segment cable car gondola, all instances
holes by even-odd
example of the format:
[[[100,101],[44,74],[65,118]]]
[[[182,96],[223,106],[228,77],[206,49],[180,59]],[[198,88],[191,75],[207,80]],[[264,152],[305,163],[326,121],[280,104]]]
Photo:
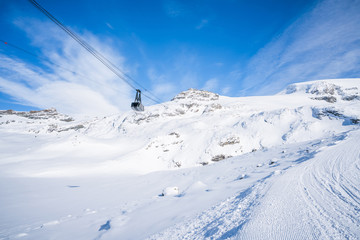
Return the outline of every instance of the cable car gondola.
[[[141,102],[141,91],[138,89],[136,89],[136,96],[134,102],[131,103],[131,108],[136,111],[144,111],[144,107]]]

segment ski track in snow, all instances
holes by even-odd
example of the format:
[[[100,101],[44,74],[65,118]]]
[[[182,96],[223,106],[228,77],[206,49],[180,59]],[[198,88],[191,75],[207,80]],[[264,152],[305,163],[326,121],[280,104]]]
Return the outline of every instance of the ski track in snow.
[[[265,180],[271,176],[271,175],[259,180],[257,184],[248,188],[244,191],[235,196],[224,201],[203,213],[194,220],[187,222],[168,231],[151,237],[148,239],[227,239],[237,233],[248,220],[252,210],[258,203],[260,197],[259,192],[266,189],[266,185]]]
[[[297,165],[284,168],[281,175],[271,174],[259,180],[252,186],[195,217],[148,238],[151,239],[360,239],[360,190],[359,186],[360,180],[359,170],[360,160],[360,132],[352,133],[357,136],[348,140],[345,133],[332,138],[330,142],[321,141],[302,151],[304,155],[296,160]],[[324,151],[322,146],[331,146]]]
[[[149,107],[142,113],[129,112],[123,115],[98,118],[91,121],[80,121],[52,110],[36,111],[32,113],[0,111],[0,240],[17,239],[77,239],[81,240],[156,239],[360,239],[360,79],[309,82],[291,85],[284,92],[274,96],[239,98],[223,97],[213,93],[191,89],[180,94],[170,102]],[[160,194],[169,187],[176,188],[179,194]]]

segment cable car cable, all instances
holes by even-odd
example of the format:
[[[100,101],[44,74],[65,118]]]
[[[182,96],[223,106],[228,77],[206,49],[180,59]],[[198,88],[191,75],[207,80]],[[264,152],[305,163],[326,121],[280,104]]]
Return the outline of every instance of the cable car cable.
[[[89,80],[96,82],[91,77],[87,76],[84,75],[80,73],[66,68],[46,58],[40,56],[16,45],[4,40],[0,39],[0,42],[4,43],[6,45],[16,49],[25,53],[29,55],[47,62],[61,69],[71,73],[85,80]]]
[[[114,64],[100,53],[97,51],[77,35],[65,26],[52,15],[38,3],[34,0],[30,0],[28,1],[32,4],[52,21],[56,24],[62,29],[71,37],[102,63],[110,70],[122,80],[135,90],[137,89],[126,77],[130,79],[139,86],[147,92],[153,96],[152,98],[146,94],[142,94],[146,97],[156,103],[160,103],[161,100],[145,88],[143,86],[121,70]],[[153,97],[155,97],[155,98],[159,99],[157,101]]]

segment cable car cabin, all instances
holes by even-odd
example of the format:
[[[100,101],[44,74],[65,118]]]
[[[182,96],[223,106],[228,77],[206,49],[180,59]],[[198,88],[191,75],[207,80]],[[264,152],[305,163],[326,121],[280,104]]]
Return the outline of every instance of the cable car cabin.
[[[144,107],[141,102],[132,102],[131,104],[131,108],[136,111],[144,111]]]
[[[136,111],[144,111],[144,107],[141,102],[141,91],[138,89],[136,89],[137,93],[136,91],[136,96],[134,102],[131,103],[131,108]]]

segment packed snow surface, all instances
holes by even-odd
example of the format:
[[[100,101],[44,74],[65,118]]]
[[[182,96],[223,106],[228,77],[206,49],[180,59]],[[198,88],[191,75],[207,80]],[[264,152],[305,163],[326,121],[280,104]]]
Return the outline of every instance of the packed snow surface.
[[[232,98],[205,91],[190,89],[175,96],[172,101],[146,108],[144,112],[128,112],[121,115],[107,116],[84,120],[61,114],[52,109],[42,111],[20,112],[8,110],[0,111],[0,239],[356,239],[360,238],[360,79],[335,79],[293,84],[275,96]]]

